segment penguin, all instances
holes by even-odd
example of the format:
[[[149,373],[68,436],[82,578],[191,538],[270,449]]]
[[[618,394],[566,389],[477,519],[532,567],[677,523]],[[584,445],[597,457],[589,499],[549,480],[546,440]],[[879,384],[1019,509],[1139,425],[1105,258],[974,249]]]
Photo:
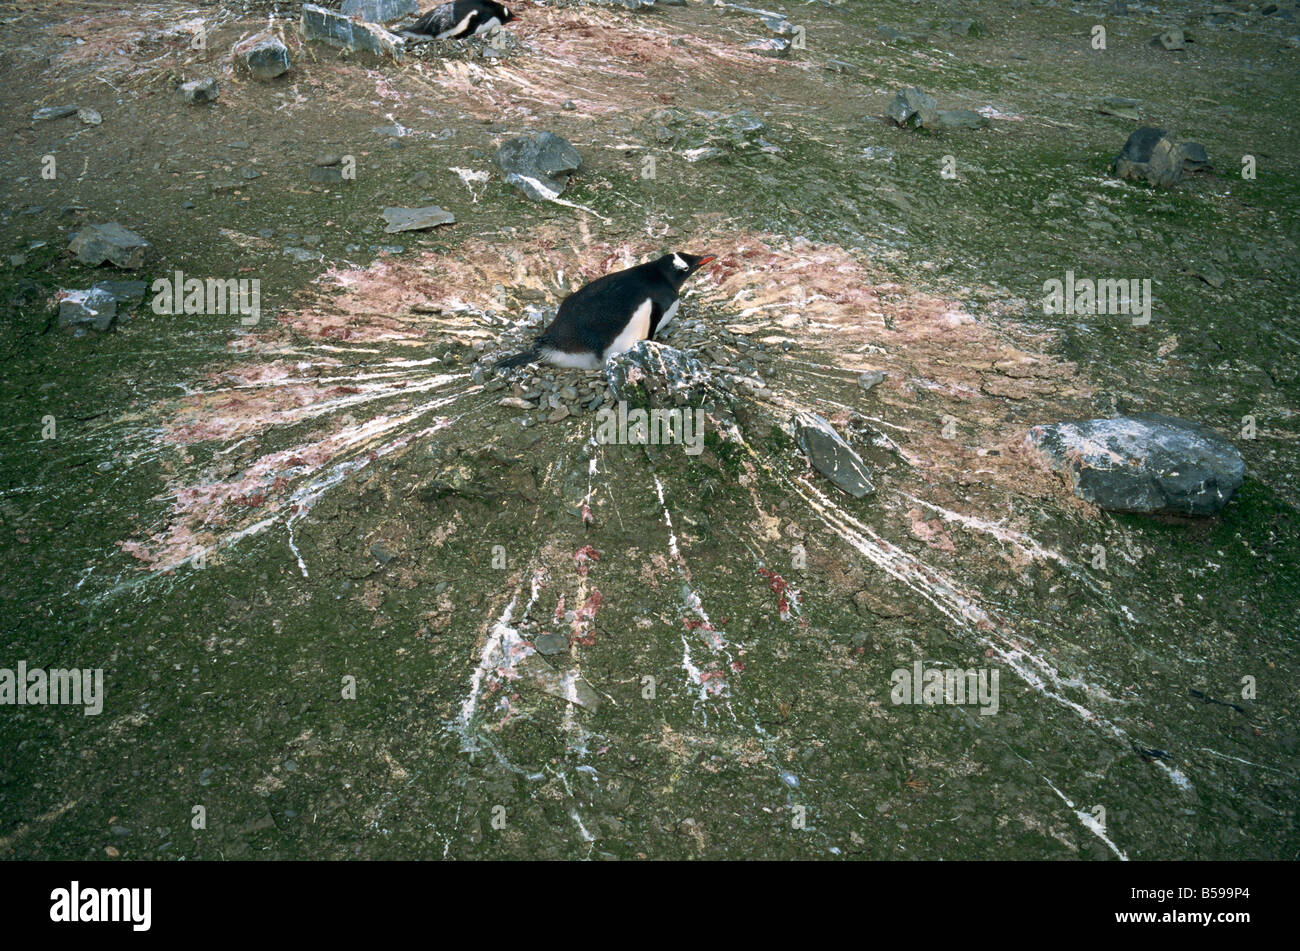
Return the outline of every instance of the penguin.
[[[561,302],[555,319],[536,339],[527,351],[499,360],[494,366],[499,369],[522,366],[539,360],[559,367],[598,370],[612,357],[629,349],[641,340],[650,340],[673,319],[678,309],[680,288],[695,271],[717,258],[710,254],[698,256],[679,252],[667,254],[648,262],[603,276],[579,289]]]
[[[474,34],[485,33],[495,26],[500,26],[519,18],[505,6],[492,0],[454,0],[442,4],[420,18],[408,31],[413,33],[432,36],[437,39],[461,38]]]

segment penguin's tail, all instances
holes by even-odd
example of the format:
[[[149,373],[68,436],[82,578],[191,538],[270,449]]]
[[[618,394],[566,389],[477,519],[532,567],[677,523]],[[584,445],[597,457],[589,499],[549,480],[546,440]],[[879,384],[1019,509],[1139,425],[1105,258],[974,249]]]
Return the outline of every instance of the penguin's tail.
[[[527,350],[520,353],[509,356],[497,361],[494,365],[494,369],[507,369],[526,365],[534,362],[540,358],[540,348],[535,345]]]

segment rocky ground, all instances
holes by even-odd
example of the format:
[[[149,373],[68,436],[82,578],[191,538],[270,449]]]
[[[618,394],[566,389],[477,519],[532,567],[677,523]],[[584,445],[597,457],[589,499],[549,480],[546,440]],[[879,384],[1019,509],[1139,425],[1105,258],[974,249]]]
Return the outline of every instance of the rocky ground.
[[[297,4],[82,1],[5,9],[0,170],[5,433],[0,529],[5,667],[103,668],[103,713],[58,706],[0,706],[0,856],[19,858],[1294,858],[1300,849],[1296,823],[1297,374],[1298,10],[1294,3],[766,2],[756,7],[520,2],[521,20],[489,40],[406,45],[400,60],[303,39]],[[597,418],[629,376],[490,368],[549,318],[561,296],[603,273],[673,249],[718,256],[693,278],[667,344],[690,378],[633,373],[633,402],[704,410],[702,450],[598,442]],[[1241,454],[1245,480],[1217,515],[1119,513],[1136,491],[1090,490],[1078,473],[1130,437],[1169,443],[1136,424],[1068,445],[1051,423],[1156,413],[1204,427],[1172,449]],[[1046,282],[1080,279],[1150,280],[1151,319],[1044,311]],[[915,665],[998,674],[997,705],[896,704],[892,679]],[[260,282],[258,313],[159,312],[147,281],[183,276]],[[510,139],[546,130],[579,153],[541,192],[514,184],[496,154]],[[1162,127],[1186,170],[1163,185],[1120,178],[1108,168],[1142,124]],[[269,36],[282,42],[290,69],[268,80],[238,66],[239,53]],[[86,227],[108,222],[139,236],[148,247]],[[1164,481],[1156,494],[1171,504],[1191,489]]]

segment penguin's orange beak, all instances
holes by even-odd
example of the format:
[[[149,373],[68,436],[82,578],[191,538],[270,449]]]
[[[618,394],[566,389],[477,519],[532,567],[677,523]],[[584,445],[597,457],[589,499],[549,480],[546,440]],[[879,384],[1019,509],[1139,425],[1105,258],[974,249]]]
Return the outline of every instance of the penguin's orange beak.
[[[715,255],[704,255],[697,266],[701,267],[714,261],[717,259]]]

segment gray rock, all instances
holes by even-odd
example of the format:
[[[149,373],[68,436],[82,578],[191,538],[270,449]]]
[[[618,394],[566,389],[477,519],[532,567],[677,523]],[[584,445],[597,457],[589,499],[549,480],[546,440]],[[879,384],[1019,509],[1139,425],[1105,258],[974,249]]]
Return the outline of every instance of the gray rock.
[[[77,113],[79,108],[74,105],[63,105],[61,106],[44,107],[38,110],[32,115],[32,119],[37,121],[48,120],[66,117]]]
[[[115,321],[117,310],[117,301],[111,293],[101,289],[93,288],[89,290],[61,291],[58,297],[58,324],[60,329],[70,332],[84,331],[90,329],[102,332],[109,330]]]
[[[289,50],[278,37],[263,34],[249,39],[237,45],[233,51],[236,66],[248,72],[255,78],[261,80],[270,80],[286,73],[290,68]]]
[[[897,93],[887,109],[887,116],[900,126],[909,124],[918,125],[930,125],[936,121],[938,112],[936,100],[916,87],[910,87]]]
[[[182,84],[179,88],[182,99],[187,102],[197,104],[213,101],[217,99],[219,90],[216,80],[212,78],[205,78],[190,81]]]
[[[1224,438],[1197,423],[1156,414],[1140,414],[1135,416],[1063,422],[1032,427],[1025,442],[1037,451],[1052,469],[1068,474],[1076,496],[1113,511],[1161,514],[1210,515],[1220,510],[1244,482],[1245,465],[1238,451]]]
[[[670,396],[680,393],[689,396],[702,395],[711,379],[711,372],[696,358],[685,352],[654,341],[643,340],[628,350],[610,359],[604,367],[605,379],[616,400],[625,400],[632,396],[640,384]]]
[[[1162,186],[1171,186],[1180,182],[1185,171],[1199,171],[1209,166],[1209,159],[1203,146],[1198,143],[1183,141],[1168,131],[1150,126],[1145,126],[1134,131],[1129,137],[1123,149],[1111,166],[1118,177],[1148,182]]]
[[[310,182],[317,184],[336,184],[343,181],[343,170],[337,166],[312,166],[308,171],[308,178]]]
[[[1182,51],[1186,49],[1186,42],[1184,32],[1180,29],[1174,28],[1161,33],[1152,39],[1152,45],[1162,47],[1168,51]]]
[[[96,126],[102,124],[102,117],[98,111],[89,107],[84,107],[77,110],[78,118],[87,125]]]
[[[793,419],[797,442],[813,466],[836,485],[857,499],[876,491],[865,463],[826,420],[817,414],[800,412]]]
[[[116,222],[102,224],[90,224],[81,229],[70,241],[69,248],[81,263],[91,266],[97,266],[107,261],[119,267],[133,269],[143,266],[146,254],[151,246],[140,236],[126,229]]]
[[[789,41],[774,37],[751,41],[744,44],[743,49],[761,56],[776,58],[787,56],[790,50],[790,45]]]
[[[961,109],[943,110],[938,112],[932,128],[948,130],[969,129],[983,128],[989,124],[988,118],[974,111]]]
[[[764,16],[762,20],[763,25],[770,31],[780,36],[784,36],[793,35],[795,31],[794,25],[782,16]]]
[[[411,208],[389,207],[384,209],[382,216],[387,224],[384,232],[391,233],[431,229],[436,226],[455,223],[455,215],[437,206],[428,206],[419,208]]]
[[[551,656],[567,652],[569,648],[567,638],[562,635],[553,633],[545,633],[535,639],[534,645],[538,652],[544,655]]]
[[[506,180],[535,200],[546,200],[557,197],[568,185],[572,174],[580,168],[582,159],[577,150],[564,139],[549,132],[541,131],[511,139],[501,145],[494,156],[494,164],[506,174]]]
[[[405,39],[390,32],[376,23],[354,21],[341,13],[311,4],[304,4],[301,11],[301,27],[305,39],[321,41],[337,48],[371,53],[401,61],[405,47]]]
[[[358,18],[365,22],[380,24],[387,23],[418,14],[419,8],[418,0],[343,0],[338,11],[345,16]]]
[[[860,374],[857,380],[858,384],[864,391],[868,391],[880,383],[885,379],[886,375],[883,371],[873,370]]]

